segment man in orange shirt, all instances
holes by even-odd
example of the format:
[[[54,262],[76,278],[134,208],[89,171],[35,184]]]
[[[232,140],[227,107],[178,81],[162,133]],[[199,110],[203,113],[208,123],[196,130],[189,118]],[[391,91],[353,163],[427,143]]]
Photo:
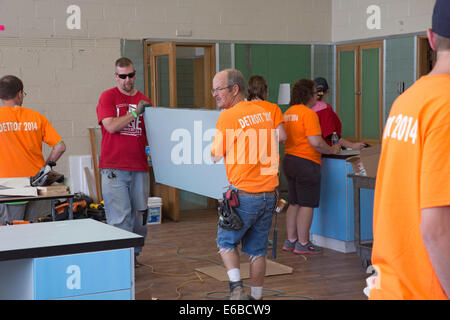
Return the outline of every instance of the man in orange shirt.
[[[28,108],[22,107],[25,94],[22,81],[18,78],[12,75],[7,75],[0,79],[0,95],[3,105],[0,110],[0,178],[28,177],[35,176],[41,167],[51,161],[56,162],[65,151],[66,147],[62,139],[47,119],[47,118],[35,111]],[[0,204],[0,224],[4,223],[9,220],[33,220],[39,217],[39,209],[43,204],[38,201],[32,201],[28,205],[6,204]],[[52,149],[46,161],[42,153],[42,142],[47,143]]]
[[[230,300],[242,300],[252,298],[261,299],[266,266],[266,259],[269,233],[276,201],[275,189],[278,185],[278,143],[270,114],[263,108],[244,100],[245,83],[241,73],[237,70],[229,69],[218,73],[214,78],[212,93],[219,107],[225,109],[220,115],[217,121],[216,132],[211,148],[212,160],[216,162],[224,158],[227,177],[232,189],[236,191],[239,199],[239,206],[234,209],[243,222],[243,226],[238,230],[226,230],[218,226],[217,243],[230,280]],[[237,247],[242,241],[242,249],[250,258],[251,297],[246,294],[240,277],[240,259]]]
[[[428,39],[433,50],[437,51],[437,62],[429,74],[421,78],[395,101],[385,126],[375,192],[373,226],[374,238],[372,262],[377,275],[370,278],[369,286],[365,291],[371,299],[448,299],[450,295],[450,168],[449,154],[450,146],[450,2],[446,0],[437,0],[434,8],[432,28],[428,30]]]

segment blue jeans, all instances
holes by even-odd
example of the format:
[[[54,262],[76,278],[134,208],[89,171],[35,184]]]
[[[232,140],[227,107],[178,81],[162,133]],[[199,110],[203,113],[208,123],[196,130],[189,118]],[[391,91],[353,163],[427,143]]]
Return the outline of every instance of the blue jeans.
[[[239,230],[224,230],[219,226],[216,241],[219,248],[224,249],[235,249],[242,241],[242,252],[246,253],[249,257],[257,257],[267,255],[268,250],[268,238],[271,227],[273,214],[276,203],[276,197],[274,193],[270,193],[263,195],[239,195],[239,207],[233,209],[239,214],[243,223],[243,227]],[[237,190],[236,188],[232,186],[233,189]]]
[[[149,172],[129,171],[114,169],[102,169],[102,191],[105,207],[105,212],[107,223],[121,229],[141,235],[145,239],[147,232],[147,226],[144,224],[142,212],[148,210],[149,184]],[[143,248],[139,247],[134,249],[136,255],[140,253]]]

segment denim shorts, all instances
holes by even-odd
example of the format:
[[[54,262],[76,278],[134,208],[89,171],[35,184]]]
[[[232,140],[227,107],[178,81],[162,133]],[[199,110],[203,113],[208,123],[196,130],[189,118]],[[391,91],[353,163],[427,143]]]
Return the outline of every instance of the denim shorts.
[[[234,208],[241,218],[243,225],[241,229],[236,231],[232,230],[225,230],[218,226],[217,240],[217,244],[220,249],[235,249],[242,241],[242,252],[246,253],[249,257],[267,256],[268,248],[268,238],[271,227],[273,214],[276,203],[276,197],[274,193],[273,194],[253,196],[255,195],[239,195],[239,207]],[[233,189],[237,190],[236,188],[232,187]]]
[[[148,207],[149,187],[150,184],[148,172],[130,171],[115,169],[102,169],[102,193],[104,201],[107,223],[121,229],[141,235],[145,238],[147,233],[147,229],[144,223],[142,214],[137,214],[137,211],[146,211]],[[139,253],[142,248],[135,248],[135,253]]]

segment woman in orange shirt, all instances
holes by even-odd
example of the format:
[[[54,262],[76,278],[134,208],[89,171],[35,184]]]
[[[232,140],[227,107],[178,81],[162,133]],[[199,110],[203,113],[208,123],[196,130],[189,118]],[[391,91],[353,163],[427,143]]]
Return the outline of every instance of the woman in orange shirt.
[[[285,144],[285,156],[283,162],[283,170],[288,182],[288,195],[289,205],[286,216],[287,234],[288,238],[283,245],[283,250],[301,254],[312,254],[319,253],[322,249],[312,244],[309,240],[309,233],[313,216],[313,209],[319,205],[321,176],[320,172],[321,162],[321,154],[337,154],[340,150],[340,144],[329,146],[322,137],[318,115],[311,108],[315,105],[317,93],[315,83],[308,79],[303,79],[295,83],[291,91],[290,107],[284,114],[284,118],[287,137]]]
[[[266,81],[263,77],[258,75],[253,75],[249,80],[247,86],[247,100],[255,104],[264,108],[268,112],[269,112],[274,125],[274,127],[277,131],[278,139],[279,142],[284,142],[287,138],[284,125],[283,114],[279,106],[271,102],[267,101],[268,93],[268,89]]]

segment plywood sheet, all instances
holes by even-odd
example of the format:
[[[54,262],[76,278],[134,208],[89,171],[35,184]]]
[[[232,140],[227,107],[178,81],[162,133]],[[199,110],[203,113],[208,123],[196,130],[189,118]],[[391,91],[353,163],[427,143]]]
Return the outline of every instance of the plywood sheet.
[[[229,279],[225,267],[221,266],[209,266],[211,267],[198,268],[194,269],[197,271],[203,273],[216,279],[220,281],[229,281]],[[288,274],[292,273],[293,269],[285,265],[266,259],[266,276],[272,276],[277,275]],[[240,265],[241,279],[249,279],[249,273],[250,263],[245,263]]]

